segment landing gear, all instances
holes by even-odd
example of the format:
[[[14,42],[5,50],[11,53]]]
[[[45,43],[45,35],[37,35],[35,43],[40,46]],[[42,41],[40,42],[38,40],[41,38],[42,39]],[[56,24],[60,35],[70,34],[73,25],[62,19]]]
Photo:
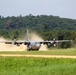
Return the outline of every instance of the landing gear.
[[[40,49],[35,50],[38,51]]]
[[[32,50],[28,47],[27,46],[27,51],[31,51]]]
[[[28,49],[28,51],[38,51],[40,49]]]
[[[27,51],[38,51],[40,49],[35,49],[27,48]]]

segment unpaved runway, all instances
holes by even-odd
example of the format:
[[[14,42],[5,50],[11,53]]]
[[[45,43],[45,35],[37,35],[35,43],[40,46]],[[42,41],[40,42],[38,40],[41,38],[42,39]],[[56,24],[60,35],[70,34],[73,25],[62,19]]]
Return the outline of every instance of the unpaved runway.
[[[60,55],[32,55],[26,54],[28,55],[16,54],[0,54],[0,57],[35,57],[39,58],[37,57],[42,58],[72,58],[76,59],[76,56],[72,56]]]

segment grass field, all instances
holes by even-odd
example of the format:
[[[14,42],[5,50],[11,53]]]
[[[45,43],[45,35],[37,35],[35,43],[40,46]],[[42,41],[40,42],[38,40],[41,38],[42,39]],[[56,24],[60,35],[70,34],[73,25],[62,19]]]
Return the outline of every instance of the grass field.
[[[72,59],[68,58],[64,59],[65,58],[40,58],[24,57],[1,57],[0,55],[0,75],[76,75],[76,59]],[[27,55],[25,54],[41,55],[71,55],[76,56],[76,49],[74,48],[70,48],[72,49],[53,49],[49,51],[29,51],[13,52],[5,52],[7,51],[3,52],[0,52],[0,54],[23,54]]]
[[[52,49],[48,51],[13,51],[15,52],[7,51],[4,52],[5,51],[1,52],[3,51],[0,51],[0,54],[27,54],[40,55],[71,55],[76,56],[76,48],[71,48],[67,49]]]
[[[18,57],[0,57],[0,75],[76,75],[76,59],[62,59],[60,58],[61,59],[55,58],[50,58],[52,59],[46,58],[32,58]]]

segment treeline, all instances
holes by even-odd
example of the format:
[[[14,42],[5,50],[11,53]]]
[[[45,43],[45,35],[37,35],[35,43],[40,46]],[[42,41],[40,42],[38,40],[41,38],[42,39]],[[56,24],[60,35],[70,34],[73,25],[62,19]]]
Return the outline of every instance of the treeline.
[[[36,32],[45,40],[52,40],[54,38],[64,40],[62,39],[74,40],[74,44],[75,44],[76,38],[76,20],[73,19],[61,18],[57,16],[55,16],[49,15],[51,16],[43,15],[34,16],[30,14],[26,16],[19,15],[21,16],[14,17],[16,16],[9,17],[8,15],[8,17],[4,17],[0,16],[0,36],[3,36],[4,38],[13,39],[15,38],[16,39],[25,37],[26,30],[27,28],[31,31],[35,31]],[[60,45],[62,45],[59,47],[63,47],[67,46],[67,47],[71,46],[69,42],[68,45],[68,46],[65,44],[61,43]]]

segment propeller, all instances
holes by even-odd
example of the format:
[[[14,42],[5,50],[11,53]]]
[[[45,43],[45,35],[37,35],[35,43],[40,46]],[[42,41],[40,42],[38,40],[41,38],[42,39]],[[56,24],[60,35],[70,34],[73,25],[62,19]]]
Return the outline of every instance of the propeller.
[[[54,41],[57,39],[53,38],[53,42]]]
[[[56,45],[57,44],[53,44],[54,48]]]
[[[16,39],[13,39],[15,40],[11,43],[14,45],[16,45]]]

